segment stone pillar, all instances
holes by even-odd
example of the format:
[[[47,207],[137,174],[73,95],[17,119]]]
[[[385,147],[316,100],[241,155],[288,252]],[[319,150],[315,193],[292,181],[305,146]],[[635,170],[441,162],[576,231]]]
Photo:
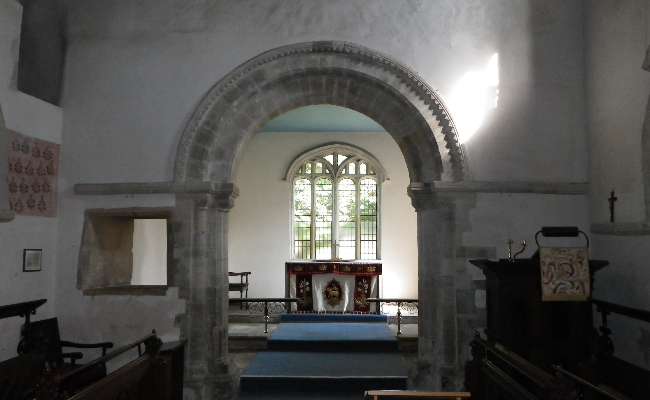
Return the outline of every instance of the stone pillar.
[[[189,269],[189,279],[185,284],[185,296],[188,300],[187,311],[182,323],[183,338],[187,340],[186,353],[185,382],[184,398],[201,400],[226,399],[231,397],[234,383],[228,351],[227,328],[228,291],[227,287],[228,277],[227,252],[228,212],[233,204],[233,191],[193,195],[188,199],[177,199],[177,207],[191,207],[191,224],[185,227],[185,233],[190,233],[189,258],[184,261]]]
[[[408,191],[418,215],[418,263],[419,329],[418,358],[415,364],[415,369],[412,373],[414,388],[418,390],[436,391],[458,389],[447,387],[448,380],[458,374],[457,353],[456,298],[454,280],[455,262],[454,225],[454,206],[453,199],[444,199],[430,188],[412,186]]]

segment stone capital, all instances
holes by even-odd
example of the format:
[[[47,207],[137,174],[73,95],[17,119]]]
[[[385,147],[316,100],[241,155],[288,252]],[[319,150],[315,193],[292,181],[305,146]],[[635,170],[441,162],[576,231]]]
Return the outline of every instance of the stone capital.
[[[204,190],[193,190],[189,192],[182,193],[182,195],[191,197],[196,207],[201,208],[215,209],[221,212],[228,212],[234,205],[234,199],[238,197],[239,191],[233,184],[212,184],[210,187]]]
[[[411,200],[413,206],[417,212],[436,208],[446,203],[450,203],[447,199],[435,190],[435,183],[430,183],[414,182],[408,187],[407,192]]]

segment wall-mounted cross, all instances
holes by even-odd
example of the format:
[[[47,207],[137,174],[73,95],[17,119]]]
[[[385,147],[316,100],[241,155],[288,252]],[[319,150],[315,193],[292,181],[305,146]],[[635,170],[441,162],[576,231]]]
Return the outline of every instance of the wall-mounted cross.
[[[611,192],[610,197],[608,198],[610,214],[610,222],[614,222],[614,212],[615,208],[614,207],[614,203],[617,199],[614,194],[614,188]]]

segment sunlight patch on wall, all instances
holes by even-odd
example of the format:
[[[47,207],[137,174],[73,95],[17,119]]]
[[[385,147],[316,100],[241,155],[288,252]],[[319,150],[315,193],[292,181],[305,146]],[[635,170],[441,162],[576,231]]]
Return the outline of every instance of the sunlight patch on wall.
[[[499,74],[498,55],[496,52],[491,58],[483,71],[477,72],[467,72],[453,90],[448,102],[449,107],[452,112],[453,119],[459,134],[459,140],[462,144],[467,140],[478,130],[482,123],[487,112],[491,109],[497,107],[499,94]]]

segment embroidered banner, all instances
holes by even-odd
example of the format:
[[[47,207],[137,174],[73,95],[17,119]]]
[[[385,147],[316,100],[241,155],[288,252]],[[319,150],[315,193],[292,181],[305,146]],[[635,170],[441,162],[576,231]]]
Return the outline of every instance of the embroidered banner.
[[[297,305],[297,311],[309,311],[313,310],[313,294],[312,275],[296,275],[296,297],[298,298]]]
[[[551,248],[539,247],[541,272],[542,301],[586,301],[590,295],[590,278],[588,256],[588,248]]]
[[[56,216],[58,165],[60,145],[26,136],[8,129],[9,153],[9,192],[10,208],[18,215],[23,215],[52,217]]]
[[[366,312],[370,312],[370,303],[366,300],[371,297],[371,293],[372,287],[371,282],[371,278],[364,276],[355,276],[355,287],[356,289],[354,295],[354,311]]]

